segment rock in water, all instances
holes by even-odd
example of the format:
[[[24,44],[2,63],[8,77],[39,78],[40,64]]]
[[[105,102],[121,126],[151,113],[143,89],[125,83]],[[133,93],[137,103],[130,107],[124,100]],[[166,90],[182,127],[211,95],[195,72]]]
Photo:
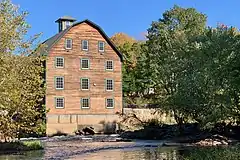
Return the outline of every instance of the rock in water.
[[[83,131],[85,135],[89,134],[90,135],[94,135],[95,134],[94,129],[93,127],[86,127],[81,130]]]

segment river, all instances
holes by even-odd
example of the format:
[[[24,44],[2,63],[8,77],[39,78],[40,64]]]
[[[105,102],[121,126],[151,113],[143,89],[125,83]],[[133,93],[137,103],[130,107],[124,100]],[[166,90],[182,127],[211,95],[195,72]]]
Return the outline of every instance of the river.
[[[169,160],[177,160],[178,152],[178,148],[172,148],[164,147],[160,148],[152,147],[139,147],[135,148],[117,149],[110,149],[98,151],[94,151],[94,152],[77,155],[70,157],[66,158],[66,159],[73,160],[159,160],[164,160],[162,159]],[[13,155],[8,155],[0,156],[0,160],[41,160],[46,159],[45,154],[44,156],[44,151],[33,151],[29,152],[21,153]],[[48,159],[54,159],[54,157],[50,158]],[[65,159],[64,157],[61,157],[61,159]],[[59,159],[59,156],[58,158],[55,159]]]
[[[91,142],[69,141],[61,141],[59,142],[49,142],[45,143],[45,149],[40,151],[32,151],[9,155],[1,155],[0,160],[43,160],[48,159],[55,160],[63,160],[67,159],[72,160],[168,160],[197,159],[202,160],[209,159],[207,160],[215,159],[224,160],[226,159],[231,160],[235,160],[240,159],[240,151],[238,147],[226,147],[221,149],[212,147],[210,148],[184,147],[163,147],[162,142],[156,141],[119,142]]]

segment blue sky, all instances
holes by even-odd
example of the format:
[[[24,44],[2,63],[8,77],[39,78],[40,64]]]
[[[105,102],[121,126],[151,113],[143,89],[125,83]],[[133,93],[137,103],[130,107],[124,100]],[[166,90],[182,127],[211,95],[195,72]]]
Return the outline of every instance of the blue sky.
[[[55,20],[62,16],[67,15],[74,17],[79,21],[87,18],[101,26],[107,34],[108,36],[112,36],[114,33],[123,32],[138,39],[142,39],[144,33],[150,25],[152,21],[157,20],[161,17],[163,12],[173,7],[174,3],[183,7],[193,7],[208,16],[208,26],[216,26],[217,23],[222,23],[240,28],[240,8],[239,10],[240,0],[231,0],[227,1],[213,0],[147,0],[74,0],[24,0],[12,0],[14,4],[20,5],[21,10],[28,11],[29,13],[27,20],[32,27],[28,34],[31,35],[42,32],[43,33],[41,40],[45,39],[52,36],[57,33],[57,24],[55,24]]]

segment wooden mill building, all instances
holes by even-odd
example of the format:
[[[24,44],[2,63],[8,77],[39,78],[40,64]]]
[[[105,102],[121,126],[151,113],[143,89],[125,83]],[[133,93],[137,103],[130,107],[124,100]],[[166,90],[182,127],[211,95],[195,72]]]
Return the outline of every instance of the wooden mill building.
[[[86,126],[93,126],[96,132],[103,132],[107,130],[115,130],[118,119],[117,113],[122,111],[122,55],[116,48],[104,31],[96,24],[89,20],[84,20],[79,22],[75,22],[76,20],[67,16],[57,19],[59,33],[48,39],[44,43],[46,47],[44,54],[47,58],[46,63],[46,96],[45,101],[47,110],[49,110],[47,114],[47,134],[52,134],[59,131],[64,133],[73,134],[75,130],[80,129]]]

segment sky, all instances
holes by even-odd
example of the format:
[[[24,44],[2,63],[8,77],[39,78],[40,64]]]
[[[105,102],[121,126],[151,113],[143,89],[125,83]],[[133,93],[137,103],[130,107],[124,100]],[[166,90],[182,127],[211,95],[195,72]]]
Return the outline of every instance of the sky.
[[[207,25],[214,27],[218,23],[222,23],[226,25],[233,26],[240,28],[240,1],[238,0],[187,0],[100,0],[49,0],[12,0],[13,3],[19,5],[21,10],[30,12],[27,18],[27,22],[32,26],[28,33],[29,36],[39,33],[43,33],[40,39],[42,41],[52,36],[58,32],[58,27],[55,21],[60,17],[66,15],[74,17],[78,21],[88,19],[99,25],[110,37],[116,33],[123,32],[137,39],[144,39],[144,34],[152,22],[157,20],[162,17],[163,12],[172,8],[175,4],[184,7],[194,7],[200,12],[206,14],[208,18]]]

